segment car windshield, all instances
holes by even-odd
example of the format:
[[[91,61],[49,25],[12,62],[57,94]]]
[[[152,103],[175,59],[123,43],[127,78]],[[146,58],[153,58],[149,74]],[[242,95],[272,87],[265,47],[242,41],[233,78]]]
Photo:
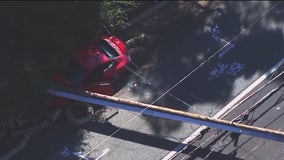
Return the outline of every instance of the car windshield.
[[[82,83],[83,80],[85,75],[86,75],[86,71],[80,63],[74,59],[73,58],[65,69],[64,74],[64,75],[66,78],[72,85],[77,87],[78,86]]]
[[[96,44],[101,51],[103,51],[103,52],[106,56],[110,58],[114,58],[119,56],[118,52],[109,44],[105,40],[101,39],[97,41]]]
[[[105,63],[93,69],[90,74],[86,79],[84,83],[84,85],[88,85],[93,83],[98,82],[101,80],[104,73],[105,72],[106,72],[110,69],[115,65],[115,62],[114,61],[110,61],[110,62]]]

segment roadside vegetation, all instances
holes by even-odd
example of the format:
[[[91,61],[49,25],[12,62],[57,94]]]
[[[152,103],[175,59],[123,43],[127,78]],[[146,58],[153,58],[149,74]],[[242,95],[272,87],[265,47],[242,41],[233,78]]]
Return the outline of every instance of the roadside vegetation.
[[[44,91],[48,86],[52,85],[47,74],[50,70],[54,70],[62,68],[75,47],[82,44],[89,42],[99,36],[107,34],[109,29],[114,29],[120,25],[124,24],[129,18],[129,13],[133,14],[138,7],[147,2],[125,1],[95,1],[49,2],[32,1],[30,2],[1,2],[0,9],[2,46],[1,51],[0,66],[0,94],[1,98],[0,105],[0,138],[6,148],[0,147],[1,155],[7,151],[8,146],[14,144],[4,137],[10,136],[17,130],[33,127],[46,119],[52,111],[49,107],[49,98]]]
[[[125,24],[129,17],[128,14],[133,12],[141,3],[142,2],[136,1],[102,1],[101,4],[101,10],[100,17],[102,18],[103,24],[107,26],[112,28]]]

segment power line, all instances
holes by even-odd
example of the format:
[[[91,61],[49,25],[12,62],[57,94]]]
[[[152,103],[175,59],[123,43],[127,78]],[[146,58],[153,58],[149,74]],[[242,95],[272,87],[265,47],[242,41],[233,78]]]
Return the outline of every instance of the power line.
[[[221,51],[229,45],[230,45],[232,41],[237,40],[238,37],[242,35],[245,31],[243,30],[230,41],[221,48],[215,52],[211,56],[201,63],[201,64],[191,71],[176,83],[162,94],[156,99],[150,104],[153,104],[155,103],[167,94],[177,86],[194,73],[202,67],[207,63]],[[90,154],[105,142],[127,125],[136,118],[144,112],[144,111],[148,109],[148,107],[146,107],[136,115],[134,116],[121,126],[115,131],[94,147],[86,154],[86,156],[90,155]],[[273,8],[277,6],[280,2],[278,2],[274,5],[252,23],[244,30],[250,30],[251,27],[253,26],[269,13]],[[135,70],[134,72],[136,73]]]

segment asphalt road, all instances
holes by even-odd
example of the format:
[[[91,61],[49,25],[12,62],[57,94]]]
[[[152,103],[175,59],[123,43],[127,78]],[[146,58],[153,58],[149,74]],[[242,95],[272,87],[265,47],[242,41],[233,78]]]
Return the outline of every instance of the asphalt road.
[[[205,159],[216,159],[220,160],[231,159],[242,160],[246,159],[255,160],[261,159],[262,160],[276,159],[279,160],[284,158],[283,150],[284,144],[276,141],[253,137],[245,135],[239,135],[224,131],[218,131],[212,128],[207,131],[203,136],[203,137],[194,143],[191,143],[187,149],[183,152],[178,155],[175,159],[179,160],[182,159],[194,160]],[[256,105],[256,109],[249,113],[247,119],[243,121],[241,116],[241,123],[246,123],[255,126],[276,130],[283,131],[283,84],[284,76],[282,75],[272,83],[268,85],[255,95],[239,106],[224,118],[230,121],[234,119],[251,107],[276,88],[280,87],[278,91],[274,93],[267,99],[258,105]],[[267,84],[267,81],[258,86],[257,88],[261,87]]]
[[[135,71],[137,76],[130,76],[128,83],[116,96],[122,98],[136,100],[142,102],[154,104],[211,116],[219,110],[245,88],[269,69],[283,57],[283,33],[279,30],[262,27],[263,23],[270,23],[265,21],[248,29],[249,33],[238,35],[243,26],[237,20],[244,16],[229,8],[226,13],[214,22],[218,23],[220,32],[211,33],[209,28],[214,29],[214,24],[209,25],[205,24],[203,19],[196,17],[191,14],[186,14],[175,21],[175,23],[161,30],[155,42],[155,48],[150,56],[149,62]],[[61,119],[56,126],[43,131],[33,137],[27,147],[14,157],[13,160],[28,159],[40,159],[44,160],[57,159],[70,159],[72,152],[82,151],[81,155],[88,155],[88,159],[126,159],[133,160],[160,159],[173,149],[196,129],[198,125],[191,124],[158,118],[145,116],[126,111],[122,111],[108,119],[117,110],[109,108],[105,114],[107,122],[103,123],[94,121],[80,127],[76,127],[66,124],[65,120]],[[66,154],[62,154],[66,146],[70,151],[70,155]],[[263,12],[253,12],[256,17],[262,16]],[[253,24],[254,20],[248,21],[249,24]],[[231,44],[224,45],[233,39]]]

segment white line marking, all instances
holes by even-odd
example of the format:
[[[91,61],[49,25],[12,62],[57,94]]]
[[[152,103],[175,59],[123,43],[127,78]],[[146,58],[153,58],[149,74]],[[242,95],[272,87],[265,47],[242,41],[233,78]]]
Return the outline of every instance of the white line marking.
[[[98,160],[107,154],[110,150],[111,149],[107,148],[105,149],[104,149],[102,154],[98,156],[95,160]]]
[[[227,42],[227,41],[215,35],[212,35],[212,36],[216,41],[221,43],[221,44],[225,46],[225,48],[224,48],[219,52],[218,57],[221,58],[232,48],[234,47],[234,44],[230,43],[232,42]]]
[[[268,71],[255,81],[248,87],[244,90],[236,97],[229,103],[217,113],[212,117],[218,119],[219,117],[219,119],[224,117],[239,105],[235,105],[236,103],[244,97],[253,89],[262,82],[270,75],[274,72],[283,64],[284,64],[284,58],[283,58],[275,65]],[[202,131],[208,128],[207,126],[201,126],[196,130],[180,144],[172,151],[167,154],[162,160],[167,160],[171,159],[178,154],[180,150],[182,150],[184,146],[198,137],[201,133],[201,131]]]

